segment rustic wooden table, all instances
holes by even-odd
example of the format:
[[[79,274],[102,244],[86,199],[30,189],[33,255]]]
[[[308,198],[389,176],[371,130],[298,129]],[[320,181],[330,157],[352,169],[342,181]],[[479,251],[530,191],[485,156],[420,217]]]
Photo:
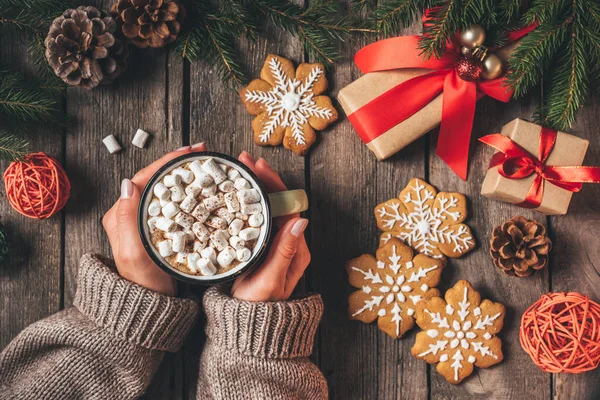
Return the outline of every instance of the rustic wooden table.
[[[4,346],[27,325],[71,305],[73,299],[79,258],[86,252],[111,253],[100,219],[119,196],[119,182],[166,152],[189,143],[206,142],[211,150],[237,155],[242,149],[267,160],[279,171],[290,188],[305,188],[310,198],[308,241],[314,258],[303,283],[307,291],[322,293],[326,310],[318,334],[313,358],[329,382],[332,399],[454,399],[477,398],[502,399],[600,399],[600,369],[580,375],[554,375],[542,373],[519,346],[518,332],[520,316],[527,307],[548,291],[578,291],[600,301],[600,185],[589,185],[573,198],[568,215],[549,218],[511,205],[487,200],[478,194],[492,151],[473,142],[468,183],[462,181],[435,156],[436,130],[384,162],[377,162],[353,131],[340,109],[341,120],[321,135],[311,154],[303,159],[282,148],[259,148],[252,141],[251,120],[235,91],[224,88],[214,71],[201,61],[191,65],[170,51],[131,51],[129,71],[112,86],[88,91],[69,88],[64,104],[74,122],[64,137],[44,133],[43,127],[32,138],[33,150],[46,152],[62,162],[73,184],[71,199],[61,214],[40,223],[14,213],[6,200],[0,201],[0,214],[13,240],[11,260],[0,268],[0,348]],[[464,192],[470,200],[470,224],[480,246],[466,258],[451,261],[443,276],[442,291],[467,278],[485,297],[507,305],[506,325],[500,335],[504,344],[505,361],[489,370],[478,369],[462,385],[452,386],[426,364],[410,355],[416,332],[395,341],[372,326],[347,319],[347,296],[351,291],[343,265],[350,258],[375,251],[378,235],[373,212],[373,206],[394,196],[415,176],[424,178],[442,190]],[[518,214],[547,223],[555,246],[549,269],[525,279],[506,277],[492,266],[487,243],[493,227]],[[148,399],[194,399],[199,355],[203,337],[201,321],[180,352],[166,357],[147,394]],[[478,103],[473,132],[475,138],[499,130],[503,124],[517,117],[529,119],[544,96],[539,89],[525,99],[504,104],[486,98]],[[273,29],[268,40],[240,43],[250,77],[257,75],[269,51],[301,62],[305,55],[299,42]],[[594,98],[579,115],[572,132],[591,141],[585,164],[600,165],[600,144],[597,139],[600,122],[600,105]],[[352,63],[352,55],[369,40],[363,39],[344,45],[343,60],[330,70],[331,95],[361,75]],[[0,57],[24,69],[31,68],[24,47],[19,41],[8,36],[0,49]],[[138,126],[153,134],[147,149],[137,149],[129,143]],[[119,154],[109,155],[100,139],[113,133],[125,147]],[[186,286],[183,290],[201,294],[201,288]]]

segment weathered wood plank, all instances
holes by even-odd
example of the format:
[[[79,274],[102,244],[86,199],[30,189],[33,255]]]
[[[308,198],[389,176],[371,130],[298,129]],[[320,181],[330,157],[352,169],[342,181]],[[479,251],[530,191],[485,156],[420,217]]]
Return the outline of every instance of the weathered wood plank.
[[[494,266],[489,255],[489,241],[492,229],[516,215],[545,221],[545,217],[515,206],[486,199],[480,195],[481,186],[493,151],[476,142],[477,138],[490,133],[498,132],[504,124],[517,117],[529,119],[537,102],[533,99],[502,104],[486,97],[478,103],[473,131],[468,182],[461,181],[435,154],[435,147],[432,142],[430,154],[430,180],[440,191],[465,193],[470,202],[469,207],[470,217],[466,223],[471,227],[478,242],[478,247],[466,257],[456,260],[451,260],[443,278],[442,291],[452,287],[459,279],[467,279],[483,297],[504,304],[507,310],[503,329],[499,335],[503,343],[504,362],[488,369],[475,369],[472,376],[459,385],[451,385],[431,367],[431,397],[449,399],[478,398],[511,399],[548,399],[550,392],[550,377],[533,367],[528,357],[521,349],[518,335],[521,315],[525,309],[543,293],[548,290],[548,271],[526,278],[507,277]]]
[[[30,324],[59,310],[62,303],[61,289],[62,269],[62,228],[63,216],[62,212],[47,220],[38,221],[22,216],[12,209],[8,202],[4,185],[1,184],[0,195],[3,199],[0,205],[1,222],[8,236],[10,251],[9,256],[0,268],[0,349],[4,348],[20,331]],[[36,76],[20,34],[3,33],[0,49],[0,61],[6,63],[15,69]],[[59,131],[41,126],[23,134],[31,143],[30,152],[43,151],[63,164],[64,160],[63,146],[65,138]],[[9,162],[0,162],[0,167],[3,172],[8,166]]]
[[[574,194],[568,213],[564,216],[558,216],[550,218],[553,236],[554,250],[551,260],[551,291],[575,291],[586,295],[596,302],[600,302],[600,216],[599,211],[600,185],[585,185],[580,193]],[[600,368],[589,372],[575,375],[569,374],[554,374],[554,399],[589,400],[600,398]],[[598,126],[600,126],[600,105],[597,97],[578,114],[577,121],[571,133],[589,140],[590,145],[583,165],[600,165],[600,150],[598,138]]]

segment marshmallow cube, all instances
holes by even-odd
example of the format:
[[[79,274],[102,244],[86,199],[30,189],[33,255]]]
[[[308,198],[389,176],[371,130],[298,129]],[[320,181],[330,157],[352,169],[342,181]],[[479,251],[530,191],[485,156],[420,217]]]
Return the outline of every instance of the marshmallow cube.
[[[164,217],[158,217],[158,218],[155,223],[155,227],[160,230],[164,232],[168,232],[170,233],[174,232],[177,228],[177,224],[172,220],[168,218]]]
[[[161,211],[160,201],[155,199],[150,202],[150,203],[148,207],[148,214],[153,217],[160,215]]]
[[[194,233],[191,230],[191,228],[187,228],[185,232],[186,236],[187,243],[189,243],[195,241],[196,238]]]
[[[205,248],[206,248],[207,244],[207,242],[202,242],[198,240],[195,240],[193,244],[193,251],[198,253]]]
[[[231,236],[229,239],[229,243],[235,250],[239,250],[245,247],[245,241],[237,236]]]
[[[224,195],[225,203],[229,212],[233,213],[239,211],[240,207],[240,205],[234,192],[229,192],[231,193],[227,193]]]
[[[151,217],[153,218],[149,218],[147,222],[149,229],[149,230],[151,233],[155,231],[156,229],[156,222],[158,219],[158,217]]]
[[[202,165],[202,170],[207,173],[212,177],[214,181],[217,185],[227,179],[227,175],[218,165],[213,158],[209,158],[209,159],[205,161]]]
[[[239,190],[250,189],[251,187],[250,183],[245,179],[243,178],[239,178],[234,181],[234,185],[237,190]]]
[[[172,249],[171,240],[165,240],[158,243],[158,247],[159,253],[162,257],[168,257],[172,255],[173,253]]]
[[[247,248],[243,248],[236,251],[236,256],[237,260],[241,262],[245,262],[249,261],[252,255],[252,251]]]
[[[110,154],[118,153],[121,149],[121,147],[114,135],[111,134],[102,140],[105,146],[108,150]]]
[[[207,247],[201,251],[200,254],[203,258],[210,260],[213,264],[217,263],[217,255],[215,249],[211,247]]]
[[[153,192],[156,197],[161,200],[167,200],[170,198],[171,194],[170,190],[162,183],[160,182],[154,186]]]
[[[233,168],[227,172],[227,177],[230,181],[235,182],[239,177],[240,179],[241,175],[239,171]]]
[[[191,196],[195,198],[199,197],[202,191],[202,188],[192,183],[185,188],[185,192],[187,196]]]
[[[222,192],[226,192],[226,193],[235,191],[236,190],[233,182],[229,180],[225,180],[220,184],[218,185],[218,189]]]
[[[197,222],[192,225],[192,230],[195,235],[198,239],[199,241],[203,242],[207,242],[210,236],[210,233],[204,224],[200,222]]]
[[[169,198],[165,200],[160,200],[159,199],[161,208],[165,207],[166,205],[170,203],[171,199],[170,201],[170,195]]]
[[[240,219],[235,218],[229,225],[228,229],[228,233],[232,236],[237,236],[244,226],[244,222]]]
[[[176,215],[179,213],[179,206],[174,201],[170,201],[166,206],[162,208],[162,214],[167,218],[171,219]]]
[[[248,222],[251,227],[260,227],[264,223],[264,219],[263,214],[259,212],[259,213],[254,214],[249,217]]]
[[[194,218],[201,222],[205,222],[210,215],[210,212],[201,204],[197,205],[191,213]]]
[[[184,168],[180,167],[173,170],[172,174],[180,176],[182,181],[186,184],[188,184],[192,183],[195,177],[192,171],[189,170]]]
[[[201,273],[206,276],[211,276],[215,274],[217,270],[212,261],[208,259],[204,258],[202,258],[197,261],[197,266]]]
[[[217,186],[213,184],[213,185],[208,186],[203,188],[201,194],[204,197],[210,197],[215,195],[217,191]]]
[[[249,216],[244,214],[241,212],[237,212],[235,215],[236,218],[241,220],[243,221],[247,221],[249,218]]]
[[[215,185],[214,182],[213,178],[208,174],[204,172],[200,171],[199,173],[195,175],[196,177],[195,181],[193,183],[203,188],[206,188]]]
[[[225,249],[228,245],[228,236],[229,236],[226,231],[222,230],[215,230],[210,236],[211,242],[217,250],[221,251]]]
[[[181,185],[182,180],[180,175],[171,174],[167,175],[163,178],[163,182],[166,187],[170,188],[172,187]]]
[[[260,229],[256,228],[247,228],[242,230],[241,230],[239,234],[239,237],[244,240],[247,241],[253,240],[258,238],[260,233]]]
[[[171,200],[176,202],[180,202],[183,201],[186,196],[185,192],[182,186],[181,185],[177,185],[170,188],[171,196]]]
[[[135,134],[133,139],[132,142],[133,145],[139,148],[144,148],[147,141],[150,135],[142,129],[138,129]]]
[[[172,240],[172,250],[175,252],[179,253],[184,251],[185,250],[187,235],[182,231],[178,231],[173,233]]]
[[[206,225],[215,229],[218,229],[223,230],[227,228],[227,224],[225,220],[219,217],[214,215],[210,215],[207,219],[205,223]]]
[[[191,170],[195,177],[197,179],[199,175],[203,173],[202,168],[202,164],[199,160],[195,160],[188,165],[189,170]]]
[[[188,195],[181,203],[179,206],[181,210],[185,211],[187,213],[191,213],[194,209],[198,203],[194,196],[192,196]]]
[[[235,219],[235,215],[227,210],[228,209],[224,207],[216,210],[215,213],[217,216],[223,219],[229,224]]]
[[[192,227],[194,223],[194,218],[191,216],[183,212],[179,212],[175,217],[175,222],[186,230],[186,231],[192,229]]]
[[[217,255],[217,262],[220,266],[224,268],[230,265],[236,257],[236,253],[231,247],[227,247]]]
[[[242,214],[248,215],[257,214],[262,212],[262,205],[259,203],[246,204],[242,203],[241,206],[241,210]]]
[[[187,264],[187,258],[188,254],[184,252],[178,252],[176,256],[176,262],[180,264]]]
[[[193,272],[198,272],[197,264],[200,259],[200,255],[198,253],[194,252],[192,253],[187,254],[187,263],[188,269],[189,269]]]
[[[222,207],[226,206],[225,202],[224,197],[220,192],[219,194],[209,197],[203,200],[203,202],[206,208],[209,212],[212,212]]]
[[[240,190],[237,194],[237,196],[240,202],[244,204],[258,203],[261,200],[261,196],[257,189],[245,189],[244,190]]]

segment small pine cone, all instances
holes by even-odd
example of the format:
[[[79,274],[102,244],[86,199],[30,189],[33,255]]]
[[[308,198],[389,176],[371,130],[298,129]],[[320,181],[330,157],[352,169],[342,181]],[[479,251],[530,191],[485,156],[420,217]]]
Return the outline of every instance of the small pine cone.
[[[528,220],[521,216],[517,216],[506,222],[501,226],[494,228],[490,242],[490,252],[495,265],[502,270],[508,275],[515,275],[520,277],[529,276],[537,270],[544,268],[548,263],[548,255],[552,247],[551,241],[547,236],[546,228],[541,224],[534,220]]]
[[[120,25],[123,33],[134,45],[140,48],[152,47],[153,48],[161,48],[176,40],[181,28],[181,24],[185,15],[185,10],[183,5],[173,0],[120,0],[112,6],[111,13]]]
[[[82,6],[75,9],[68,9],[52,23],[45,41],[46,50],[45,56],[56,75],[66,83],[72,86],[79,86],[90,89],[102,84],[112,83],[116,77],[126,70],[128,51],[124,43],[113,35],[116,30],[115,20],[109,16],[103,16],[99,10],[93,7]]]

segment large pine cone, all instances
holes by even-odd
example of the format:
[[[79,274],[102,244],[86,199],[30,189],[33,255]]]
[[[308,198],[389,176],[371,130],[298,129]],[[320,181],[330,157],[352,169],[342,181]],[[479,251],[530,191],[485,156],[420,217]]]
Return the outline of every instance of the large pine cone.
[[[102,84],[112,83],[116,77],[126,70],[128,51],[124,43],[113,35],[116,30],[116,21],[108,15],[103,17],[100,11],[93,7],[82,6],[75,9],[69,9],[53,21],[45,41],[46,50],[45,55],[55,74],[68,84],[74,86],[79,86],[90,89]]]
[[[552,247],[551,240],[547,237],[546,228],[541,224],[534,220],[528,220],[521,216],[517,216],[506,222],[501,226],[494,228],[490,242],[490,252],[496,266],[501,269],[508,275],[515,275],[521,277],[530,275],[537,270],[544,268],[548,263],[548,255]]]
[[[185,15],[185,11],[184,6],[173,0],[120,0],[112,6],[111,12],[113,16],[121,25],[121,29],[124,35],[136,46],[142,48],[150,47],[155,48],[163,47],[175,40],[181,29],[181,23]]]

